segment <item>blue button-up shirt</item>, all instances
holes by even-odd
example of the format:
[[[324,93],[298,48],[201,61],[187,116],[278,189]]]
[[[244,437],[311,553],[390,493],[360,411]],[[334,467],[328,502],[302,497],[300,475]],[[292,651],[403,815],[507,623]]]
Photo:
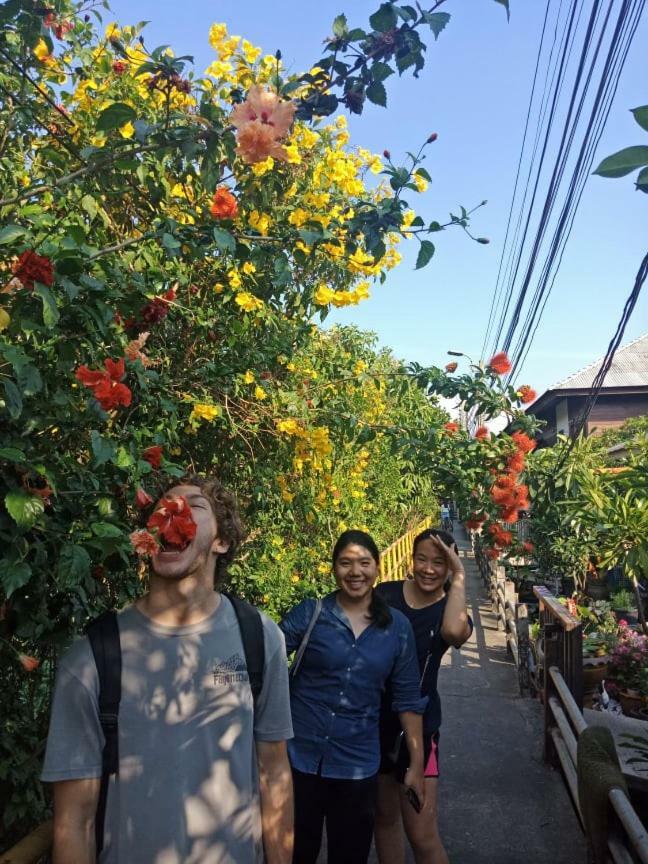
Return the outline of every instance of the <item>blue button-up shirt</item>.
[[[291,681],[291,703],[294,737],[287,742],[291,764],[297,770],[326,777],[348,779],[364,779],[377,773],[380,761],[379,724],[381,693],[388,678],[393,696],[392,709],[397,712],[409,711],[423,714],[428,699],[420,696],[418,664],[412,627],[401,611],[391,609],[392,622],[383,629],[371,623],[357,638],[334,593],[324,598],[321,612],[310,638],[297,674]],[[285,636],[288,655],[299,647],[315,609],[315,600],[307,599],[292,609],[279,625]]]

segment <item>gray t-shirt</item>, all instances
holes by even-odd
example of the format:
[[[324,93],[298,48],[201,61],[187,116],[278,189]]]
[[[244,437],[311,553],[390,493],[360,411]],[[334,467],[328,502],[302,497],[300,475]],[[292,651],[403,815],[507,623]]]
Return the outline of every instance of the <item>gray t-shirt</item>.
[[[223,595],[213,615],[199,624],[180,627],[158,626],[131,605],[118,615],[122,656],[122,691],[119,720],[119,778],[111,778],[107,804],[104,847],[99,864],[255,864],[263,860],[255,741],[279,741],[292,737],[284,637],[273,621],[263,615],[266,660],[263,687],[254,713],[239,626],[231,603]],[[42,780],[46,782],[101,777],[101,755],[104,739],[98,717],[98,684],[96,668],[87,637],[75,642],[59,664]]]

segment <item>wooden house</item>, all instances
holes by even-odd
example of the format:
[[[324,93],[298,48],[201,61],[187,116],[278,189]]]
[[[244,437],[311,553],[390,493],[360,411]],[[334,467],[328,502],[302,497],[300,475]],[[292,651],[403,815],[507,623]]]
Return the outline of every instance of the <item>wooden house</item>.
[[[602,389],[589,415],[585,428],[585,435],[600,434],[609,428],[617,428],[630,418],[648,414],[648,333],[621,348],[616,352]],[[547,390],[531,405],[527,408],[526,413],[544,420],[546,424],[538,435],[538,446],[550,446],[556,443],[558,434],[572,435],[588,399],[592,385],[602,363],[600,359]]]

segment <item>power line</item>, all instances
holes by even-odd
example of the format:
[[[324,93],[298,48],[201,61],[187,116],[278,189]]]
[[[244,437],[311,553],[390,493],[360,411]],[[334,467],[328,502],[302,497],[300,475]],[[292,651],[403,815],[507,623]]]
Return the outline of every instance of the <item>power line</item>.
[[[571,0],[565,20],[546,102],[540,107],[537,132],[514,237],[508,248],[508,263],[501,281],[502,266],[519,184],[519,168],[507,228],[507,233],[484,342],[485,347],[500,305],[501,311],[493,345],[509,351],[515,339],[512,374],[519,371],[527,356],[555,281],[600,137],[605,126],[626,58],[647,0],[624,0],[592,4],[583,33],[580,24],[583,7],[582,0]],[[553,148],[550,144],[573,51],[578,41],[578,57],[564,120],[561,124],[556,155],[551,157],[553,167],[531,242],[531,225],[534,220],[545,165]],[[545,93],[557,32],[561,25],[562,5],[555,19],[554,40],[545,75]],[[526,260],[520,285],[514,300],[514,287],[521,271],[523,258]],[[614,28],[609,26],[615,4],[619,8]],[[577,151],[573,167],[567,172],[573,149]],[[526,202],[532,176],[533,187],[528,206]],[[563,201],[559,213],[553,216],[559,200]],[[536,161],[537,147],[542,138],[540,157]],[[592,88],[594,92],[591,104],[586,108]],[[534,76],[532,96],[538,85]],[[588,118],[581,133],[584,114]],[[500,345],[507,320],[506,336]],[[535,285],[532,295],[530,290],[533,280]],[[523,147],[528,135],[526,128]]]

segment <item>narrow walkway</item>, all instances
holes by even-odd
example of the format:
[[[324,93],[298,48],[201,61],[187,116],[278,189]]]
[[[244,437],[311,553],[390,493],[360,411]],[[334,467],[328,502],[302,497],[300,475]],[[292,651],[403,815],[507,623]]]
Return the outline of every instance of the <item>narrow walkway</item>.
[[[514,664],[507,652],[504,634],[499,632],[464,530],[459,526],[454,534],[465,557],[469,611],[476,626],[472,636],[459,652],[452,650],[446,654],[439,676],[439,687],[443,708],[440,748],[440,826],[451,864],[585,864],[586,855],[584,839],[561,775],[545,766],[542,759],[542,708],[539,702],[519,695]]]

